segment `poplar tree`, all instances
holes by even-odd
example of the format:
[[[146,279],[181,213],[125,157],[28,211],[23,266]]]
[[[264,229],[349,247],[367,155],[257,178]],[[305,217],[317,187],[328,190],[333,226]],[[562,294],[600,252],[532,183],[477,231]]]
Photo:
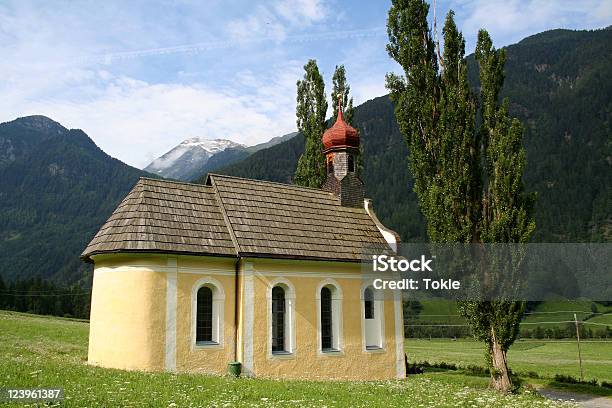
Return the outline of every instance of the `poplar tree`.
[[[340,98],[342,99],[343,115],[344,121],[353,127],[354,110],[353,103],[353,99],[350,95],[350,87],[346,79],[346,73],[344,65],[336,66],[332,80],[333,82],[333,86],[331,95],[332,99],[332,112],[333,110],[332,125],[337,120],[338,102]],[[363,142],[360,146],[358,156],[356,161],[357,165],[357,174],[363,174]]]
[[[297,81],[297,99],[296,114],[298,131],[304,135],[306,143],[304,152],[299,158],[294,178],[294,184],[308,187],[319,188],[324,183],[326,175],[325,168],[325,160],[323,153],[322,135],[326,127],[325,119],[328,106],[325,96],[325,85],[315,60],[311,59],[304,67],[305,71],[304,78]]]
[[[347,82],[346,77],[346,73],[344,65],[336,66],[332,80],[333,82],[333,86],[331,95],[332,101],[332,109],[333,113],[332,124],[337,120],[338,102],[340,96],[342,97],[343,117],[346,123],[352,125],[354,111],[353,104],[353,99],[350,95],[350,87]]]
[[[427,22],[429,6],[424,0],[393,0],[388,17],[388,54],[402,66],[405,75],[387,74],[387,86],[394,102],[397,121],[410,150],[409,164],[415,181],[414,188],[427,223],[429,240],[433,243],[527,243],[536,227],[533,218],[533,196],[525,194],[522,179],[525,163],[525,153],[522,143],[523,130],[519,121],[508,116],[508,100],[499,105],[499,93],[503,84],[504,52],[493,48],[490,38],[484,29],[479,32],[476,56],[480,69],[482,107],[478,116],[476,99],[468,85],[464,38],[457,28],[452,11],[448,13],[442,33],[444,38],[444,54],[440,57]],[[506,392],[512,389],[506,358],[507,351],[516,338],[524,309],[524,303],[502,299],[490,301],[460,301],[460,311],[467,319],[476,337],[483,341],[491,374],[491,384],[495,389]],[[477,117],[481,117],[480,127],[476,126]]]

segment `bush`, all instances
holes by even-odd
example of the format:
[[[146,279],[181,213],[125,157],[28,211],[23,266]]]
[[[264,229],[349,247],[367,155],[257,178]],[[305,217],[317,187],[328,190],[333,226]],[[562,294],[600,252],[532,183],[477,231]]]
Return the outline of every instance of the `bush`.
[[[572,376],[568,375],[564,375],[556,374],[554,378],[556,382],[564,383],[569,384],[577,384],[582,385],[599,386],[599,384],[597,380],[596,379],[592,379],[587,381],[583,381],[579,380]],[[602,381],[602,387],[604,386]]]
[[[490,374],[490,370],[486,367],[479,366],[475,365],[466,365],[468,366],[464,367],[464,372],[467,374],[478,376],[489,376]]]

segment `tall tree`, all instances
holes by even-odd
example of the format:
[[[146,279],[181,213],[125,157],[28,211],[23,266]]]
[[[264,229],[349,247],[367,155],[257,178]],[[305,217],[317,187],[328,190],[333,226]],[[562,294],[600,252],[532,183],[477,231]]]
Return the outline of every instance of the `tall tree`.
[[[410,168],[415,180],[414,188],[427,223],[429,240],[434,243],[458,243],[527,242],[536,226],[533,220],[533,197],[525,194],[522,182],[525,159],[520,122],[509,119],[506,100],[500,107],[498,97],[503,81],[504,52],[494,50],[486,30],[479,33],[477,52],[481,78],[482,122],[477,130],[477,103],[468,86],[464,38],[457,28],[452,11],[448,13],[442,33],[444,38],[444,56],[438,56],[427,21],[429,6],[424,0],[393,0],[388,19],[388,54],[402,66],[405,75],[388,74],[387,86],[396,105],[395,111],[399,126],[406,139],[410,153]],[[474,332],[486,345],[487,361],[491,369],[491,385],[501,391],[510,391],[512,387],[505,354],[516,338],[524,309],[523,302],[495,300],[461,302],[460,309],[467,318]]]
[[[353,99],[350,95],[350,87],[347,82],[345,69],[344,65],[336,66],[334,74],[332,79],[333,83],[332,93],[331,91],[333,117],[332,122],[333,124],[337,118],[338,105],[339,97],[342,96],[343,117],[346,123],[352,125],[354,112],[353,103]]]
[[[1,274],[0,275],[0,309],[4,309],[6,303],[4,298],[9,296],[5,294],[5,293],[7,289]]]
[[[295,184],[308,187],[319,188],[325,180],[325,160],[323,154],[322,136],[325,129],[325,118],[328,106],[325,96],[325,87],[323,79],[319,71],[316,61],[311,59],[304,67],[305,73],[303,80],[297,81],[297,104],[296,111],[298,131],[304,135],[306,140],[305,150],[299,159],[294,178]]]
[[[346,77],[346,73],[344,65],[336,66],[332,80],[333,86],[331,95],[332,99],[332,110],[333,112],[332,123],[336,122],[338,110],[338,101],[341,99],[343,111],[343,117],[346,123],[353,125],[354,112],[353,99],[350,93],[350,87],[348,84]],[[361,143],[357,159],[357,174],[363,174],[363,145]]]

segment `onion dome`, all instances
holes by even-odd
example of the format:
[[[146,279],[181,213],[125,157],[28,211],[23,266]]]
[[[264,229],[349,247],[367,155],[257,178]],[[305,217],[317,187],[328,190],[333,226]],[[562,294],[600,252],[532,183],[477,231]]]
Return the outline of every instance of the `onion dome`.
[[[325,131],[322,138],[325,151],[332,149],[339,148],[358,148],[360,144],[360,138],[357,130],[346,123],[343,119],[341,99],[341,95],[339,98],[337,119],[333,126]]]

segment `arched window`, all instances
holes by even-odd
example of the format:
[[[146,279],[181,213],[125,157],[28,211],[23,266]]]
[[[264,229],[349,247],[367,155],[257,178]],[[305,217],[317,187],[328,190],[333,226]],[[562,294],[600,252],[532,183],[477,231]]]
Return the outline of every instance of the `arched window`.
[[[213,342],[213,294],[211,288],[204,286],[197,291],[196,336],[196,342]]]
[[[362,289],[362,317],[363,339],[365,350],[379,350],[383,348],[384,334],[384,300],[379,298],[383,293],[375,293],[374,288],[370,285]]]
[[[286,317],[285,292],[283,288],[279,286],[275,286],[272,290],[272,317],[271,315],[272,323],[272,352],[287,352],[285,345],[285,333]]]
[[[193,286],[191,295],[192,311],[192,343],[195,348],[218,347],[223,346],[223,325],[224,305],[225,297],[222,285],[215,279],[211,277],[200,278]]]
[[[321,290],[321,344],[323,350],[333,350],[333,323],[332,300],[332,296],[330,288],[324,286]]]
[[[351,154],[349,154],[348,157],[348,172],[353,172],[355,171],[354,156]]]
[[[374,319],[374,298],[373,291],[371,287],[367,287],[364,292],[364,315],[365,319]]]
[[[290,281],[281,277],[269,282],[267,294],[268,319],[268,356],[271,358],[293,358],[295,342],[295,291],[294,287]]]
[[[325,353],[342,351],[342,293],[339,286],[331,279],[327,279],[318,286],[317,293],[317,312],[319,336],[319,351]]]

